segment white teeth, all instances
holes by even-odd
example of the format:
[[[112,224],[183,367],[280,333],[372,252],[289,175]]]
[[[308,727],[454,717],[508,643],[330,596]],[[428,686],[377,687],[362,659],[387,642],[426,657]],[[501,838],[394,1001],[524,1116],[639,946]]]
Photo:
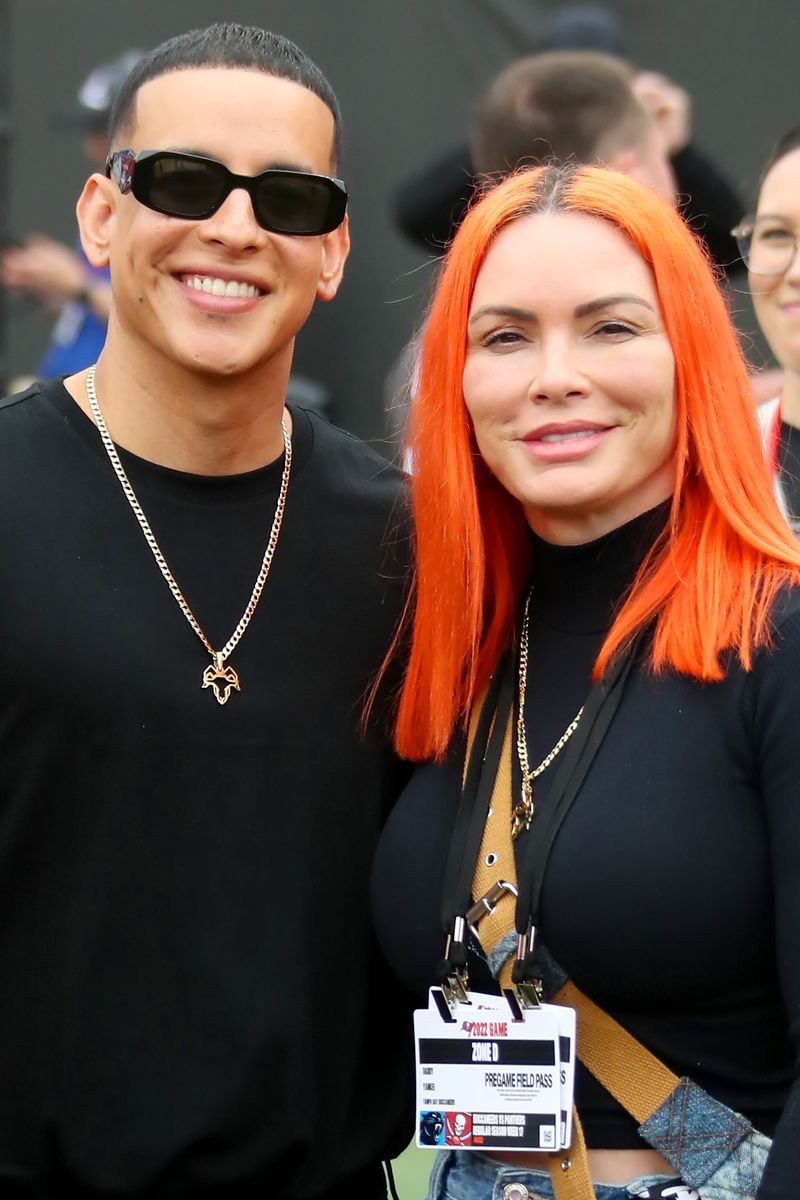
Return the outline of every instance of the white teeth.
[[[568,440],[575,440],[593,436],[600,430],[590,429],[585,430],[573,431],[562,433],[552,433],[544,435],[538,440],[545,442],[552,443],[562,442]]]
[[[192,289],[219,296],[242,298],[251,298],[259,295],[259,289],[253,285],[242,281],[227,280],[217,277],[193,275],[181,277],[184,284]]]

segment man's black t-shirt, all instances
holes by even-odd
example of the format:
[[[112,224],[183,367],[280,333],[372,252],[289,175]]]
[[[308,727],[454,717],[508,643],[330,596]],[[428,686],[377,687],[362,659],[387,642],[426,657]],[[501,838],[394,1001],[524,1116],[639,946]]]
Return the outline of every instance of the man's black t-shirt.
[[[210,658],[169,593],[93,427],[58,382],[10,399],[0,409],[0,814],[0,1191],[14,1181],[21,1195],[254,1195],[299,1200],[336,1195],[383,1196],[379,1159],[402,1148],[409,1056],[397,988],[387,987],[369,928],[367,897],[371,852],[403,771],[380,734],[358,737],[363,698],[395,627],[404,587],[403,545],[398,532],[400,475],[365,446],[302,410],[293,410],[293,461],[283,526],[266,588],[242,641],[230,658],[243,688],[222,708],[200,684]],[[268,539],[283,463],[235,477],[195,478],[122,454],[123,463],[179,586],[214,647],[224,645],[245,608]]]

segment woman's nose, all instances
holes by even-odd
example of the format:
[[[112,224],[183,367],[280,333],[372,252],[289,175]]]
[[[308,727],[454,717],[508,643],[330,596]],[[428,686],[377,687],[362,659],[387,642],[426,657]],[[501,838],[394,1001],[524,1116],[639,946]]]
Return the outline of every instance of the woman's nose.
[[[536,363],[529,390],[530,399],[542,402],[560,402],[587,394],[589,387],[588,381],[581,367],[580,356],[577,350],[567,338],[560,338],[543,341],[540,352],[536,357]]]

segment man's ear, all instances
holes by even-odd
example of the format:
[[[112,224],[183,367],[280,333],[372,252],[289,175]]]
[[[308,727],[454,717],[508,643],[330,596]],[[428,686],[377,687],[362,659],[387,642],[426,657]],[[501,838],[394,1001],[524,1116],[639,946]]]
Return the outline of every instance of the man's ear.
[[[638,156],[636,152],[632,147],[627,149],[620,150],[609,156],[605,164],[609,168],[617,171],[625,175],[634,176],[638,163]]]
[[[113,182],[96,172],[87,180],[76,206],[76,213],[80,234],[81,243],[87,258],[92,266],[98,268],[107,266],[109,262],[112,228],[118,194]]]
[[[322,263],[317,288],[317,298],[324,301],[332,300],[338,290],[350,246],[349,231],[349,217],[346,215],[341,225],[336,229],[322,238]]]

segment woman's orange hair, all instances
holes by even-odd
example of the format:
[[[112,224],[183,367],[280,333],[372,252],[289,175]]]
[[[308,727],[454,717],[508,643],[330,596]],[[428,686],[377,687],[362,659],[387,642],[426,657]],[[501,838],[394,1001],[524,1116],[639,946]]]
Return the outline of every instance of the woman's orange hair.
[[[518,601],[530,569],[530,541],[522,509],[487,470],[477,450],[462,391],[468,315],[476,276],[495,234],[512,220],[537,213],[576,211],[604,218],[625,233],[653,271],[665,326],[674,353],[677,427],[676,485],[668,528],[647,558],[599,653],[594,674],[600,677],[616,653],[647,623],[654,620],[651,666],[656,671],[670,668],[709,682],[723,678],[722,651],[734,650],[747,670],[755,649],[770,642],[769,612],[779,588],[800,581],[800,551],[777,508],[761,448],[746,370],[722,297],[702,249],[677,213],[650,191],[618,173],[594,167],[544,167],[515,174],[486,195],[469,211],[447,255],[430,309],[422,343],[418,391],[411,410],[409,443],[413,459],[412,495],[416,557],[414,585],[409,611],[410,651],[397,711],[395,742],[399,753],[411,759],[441,758],[512,635]]]

